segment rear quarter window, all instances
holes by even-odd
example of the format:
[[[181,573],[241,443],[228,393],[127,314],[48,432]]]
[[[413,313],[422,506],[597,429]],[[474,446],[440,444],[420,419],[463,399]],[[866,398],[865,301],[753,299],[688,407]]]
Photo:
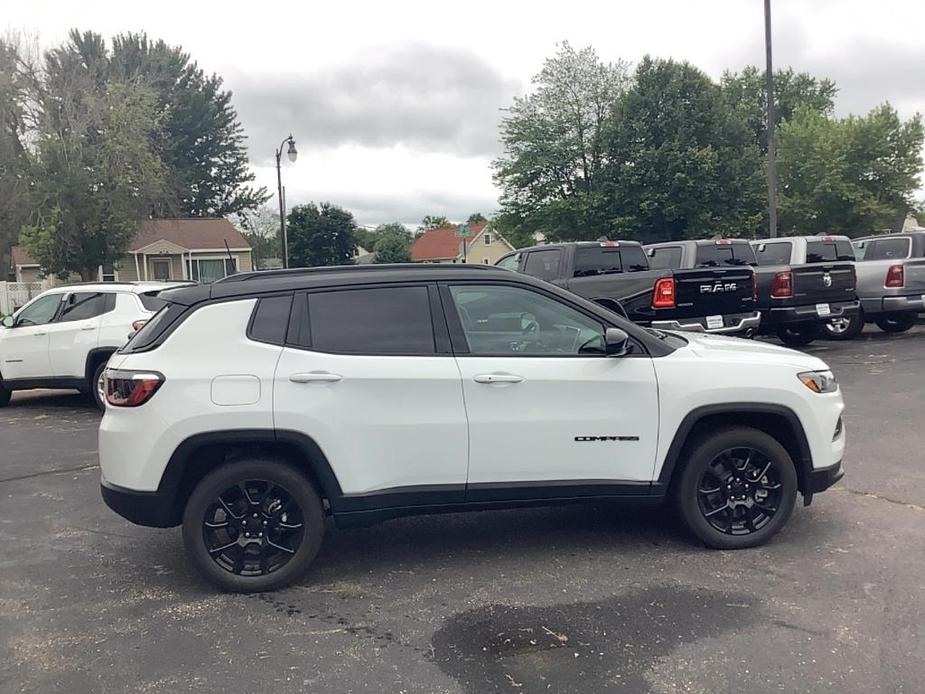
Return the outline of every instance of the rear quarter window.
[[[289,320],[292,299],[291,295],[267,297],[259,299],[254,309],[253,315],[247,333],[250,338],[257,341],[280,345],[285,343]]]

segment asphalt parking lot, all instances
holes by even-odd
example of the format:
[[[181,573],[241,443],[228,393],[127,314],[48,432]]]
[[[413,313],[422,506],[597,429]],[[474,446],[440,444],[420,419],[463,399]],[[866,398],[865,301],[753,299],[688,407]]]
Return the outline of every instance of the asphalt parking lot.
[[[716,552],[694,545],[665,512],[589,505],[399,519],[363,530],[330,530],[318,560],[300,584],[277,593],[247,596],[217,594],[190,572],[183,554],[179,531],[137,528],[108,511],[99,498],[95,448],[98,414],[77,395],[44,392],[20,393],[0,418],[0,692],[468,692],[849,692],[922,692],[925,663],[925,324],[901,336],[888,336],[869,326],[864,338],[847,343],[818,342],[809,349],[830,363],[846,392],[849,451],[844,482],[795,512],[788,527],[768,547],[740,552]]]

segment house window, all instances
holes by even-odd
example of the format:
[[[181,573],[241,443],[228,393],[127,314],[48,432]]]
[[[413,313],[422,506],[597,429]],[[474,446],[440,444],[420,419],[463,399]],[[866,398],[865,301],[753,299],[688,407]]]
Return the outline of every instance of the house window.
[[[101,282],[116,282],[118,279],[118,274],[113,264],[101,265],[98,269],[98,277]]]
[[[171,280],[171,260],[167,258],[152,259],[153,279],[159,281]]]
[[[485,265],[490,265],[490,259],[488,258],[483,258],[483,259],[482,263]]]
[[[238,269],[236,256],[233,258],[197,258],[187,261],[188,275],[190,279],[203,283],[211,283],[232,274],[236,273]]]
[[[483,236],[485,245],[491,245],[492,242],[490,233],[485,233]]]

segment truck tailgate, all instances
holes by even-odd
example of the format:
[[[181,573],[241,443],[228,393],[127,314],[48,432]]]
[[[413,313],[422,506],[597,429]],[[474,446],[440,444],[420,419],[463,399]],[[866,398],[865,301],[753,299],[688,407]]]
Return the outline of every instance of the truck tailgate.
[[[749,265],[717,268],[699,268],[675,270],[677,315],[681,317],[699,317],[711,315],[725,315],[752,311],[756,309],[754,297],[753,270]]]
[[[817,263],[791,266],[793,277],[793,304],[798,305],[805,304],[832,303],[851,300],[855,299],[856,283],[854,264],[849,262],[833,262],[831,263]]]

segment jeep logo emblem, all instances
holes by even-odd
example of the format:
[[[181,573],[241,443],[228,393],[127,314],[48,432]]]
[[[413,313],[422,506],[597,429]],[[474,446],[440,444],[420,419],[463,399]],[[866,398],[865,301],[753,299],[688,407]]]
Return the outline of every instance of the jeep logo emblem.
[[[712,284],[704,284],[700,285],[699,290],[701,294],[713,294],[729,292],[734,292],[737,288],[737,283],[733,282],[729,282],[725,283],[721,282],[716,282]]]
[[[831,276],[829,272],[824,272],[822,279],[824,287],[828,288],[832,286],[832,280]]]

